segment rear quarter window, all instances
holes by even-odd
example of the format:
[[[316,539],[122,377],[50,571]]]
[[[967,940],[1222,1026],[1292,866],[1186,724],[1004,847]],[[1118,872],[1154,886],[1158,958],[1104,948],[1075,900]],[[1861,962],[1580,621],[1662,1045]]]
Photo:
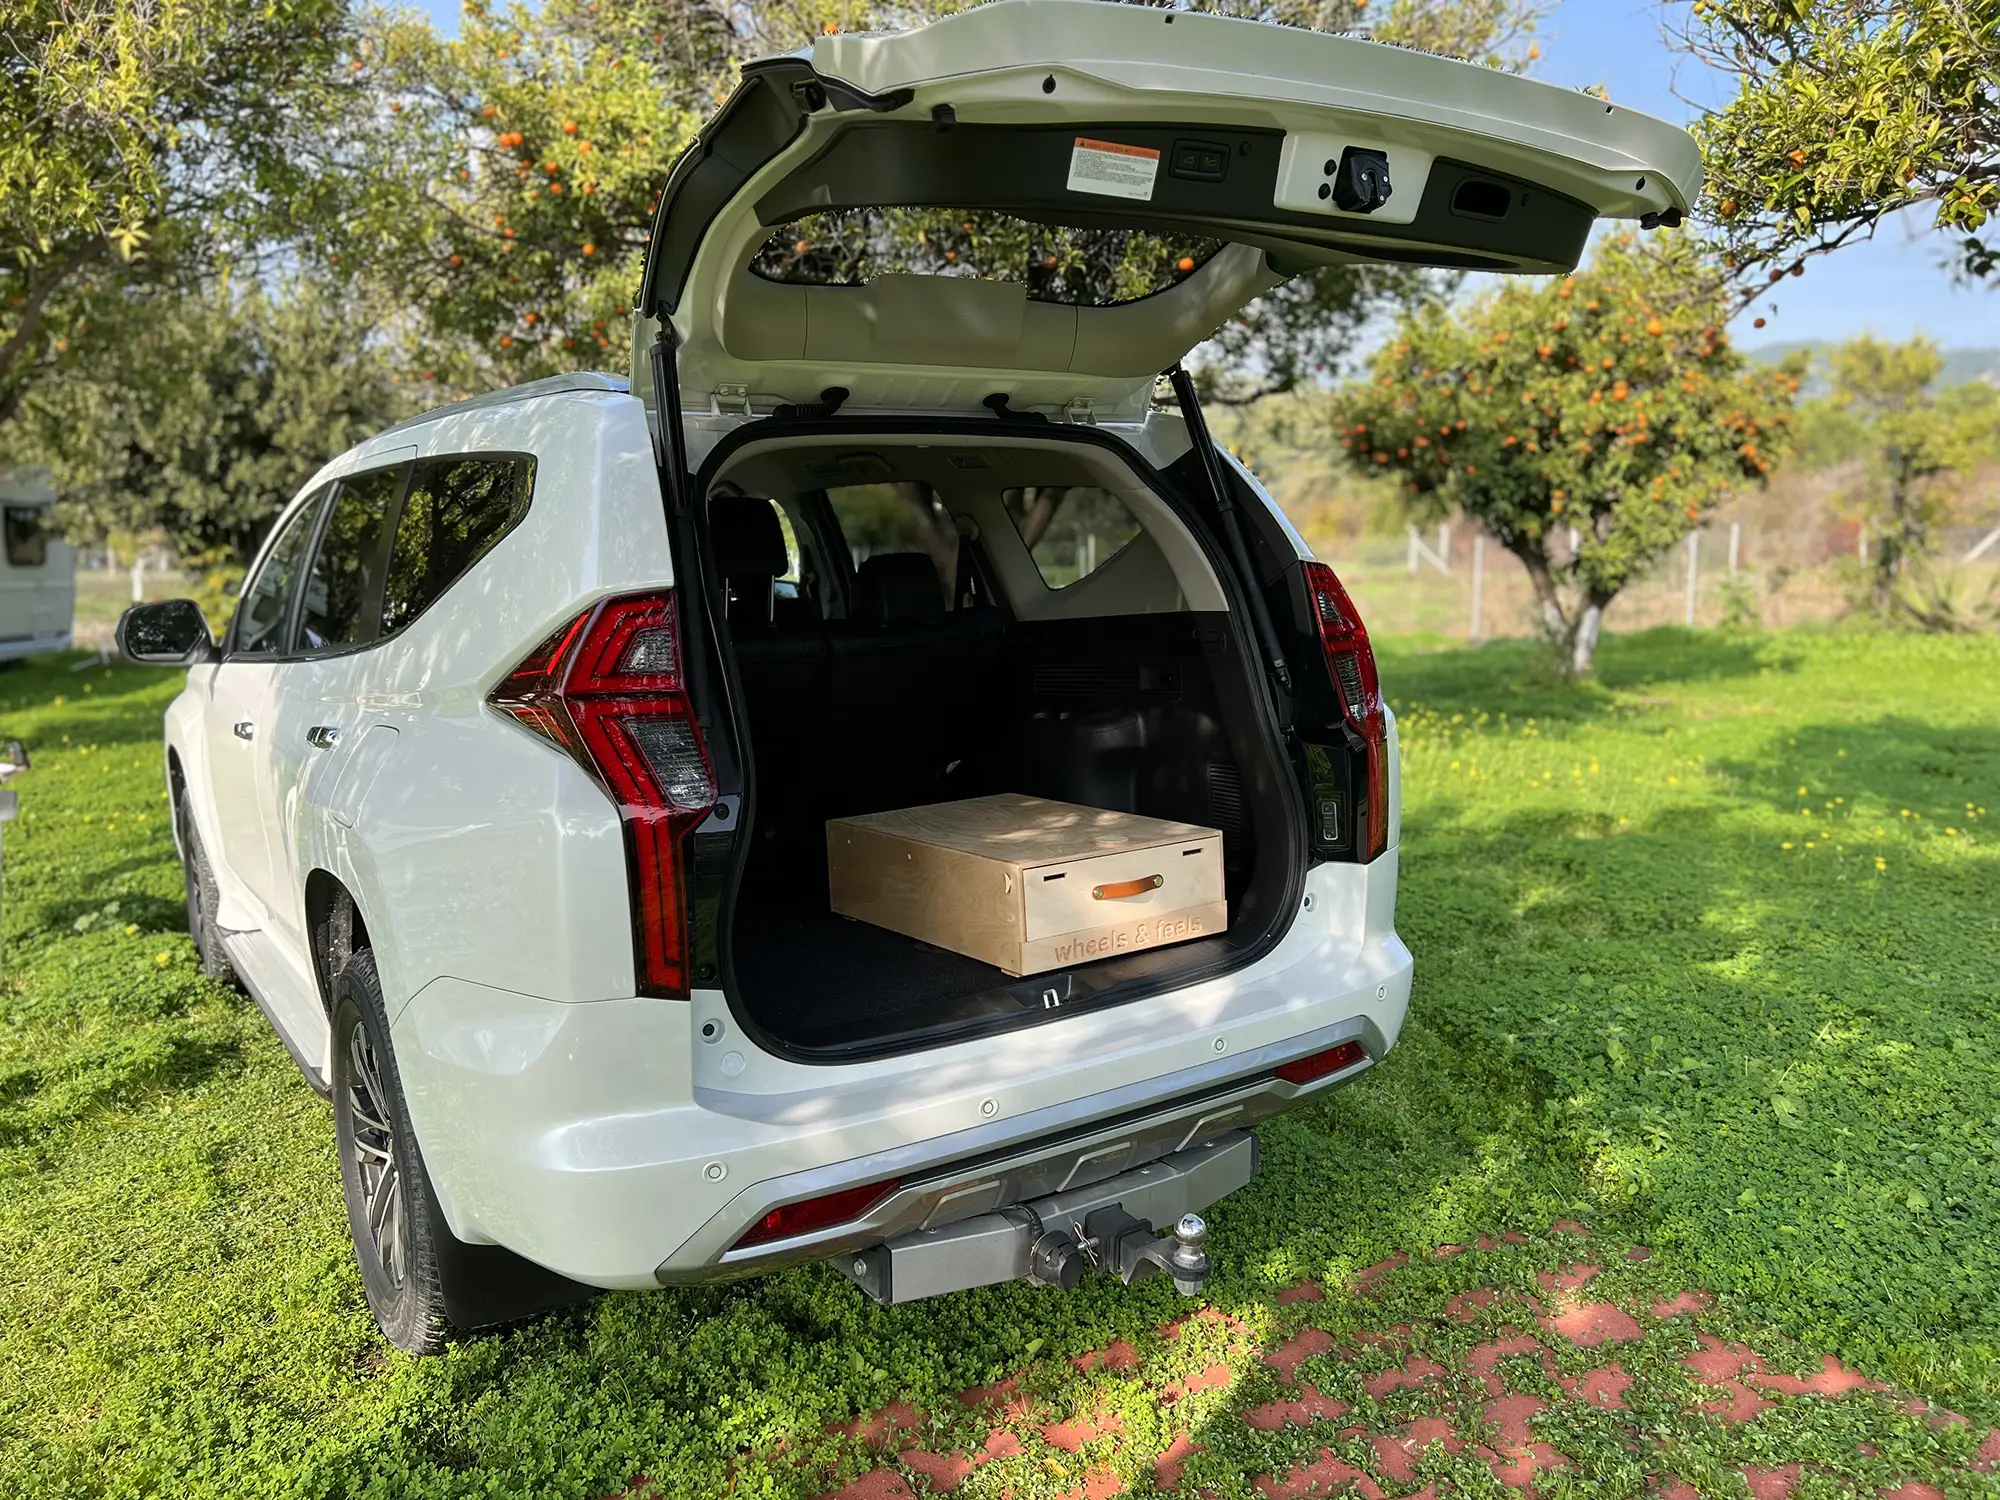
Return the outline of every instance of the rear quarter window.
[[[395,530],[386,577],[381,626],[384,637],[406,627],[433,604],[527,515],[535,474],[534,459],[524,455],[479,455],[430,458],[417,463]]]

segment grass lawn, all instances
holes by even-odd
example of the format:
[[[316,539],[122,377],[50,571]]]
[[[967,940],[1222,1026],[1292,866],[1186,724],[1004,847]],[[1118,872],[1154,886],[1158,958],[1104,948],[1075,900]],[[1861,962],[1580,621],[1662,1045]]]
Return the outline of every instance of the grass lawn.
[[[1479,1444],[1512,1449],[1556,1495],[1747,1494],[1779,1473],[1803,1496],[2000,1492],[2000,1162],[2000,840],[1984,809],[2000,797],[2000,641],[1813,634],[1736,637],[1666,631],[1606,642],[1601,685],[1554,687],[1518,643],[1469,651],[1384,642],[1382,675],[1403,722],[1405,809],[1400,925],[1419,963],[1412,1019],[1388,1062],[1341,1096],[1265,1128],[1264,1175],[1210,1216],[1219,1268],[1196,1318],[1159,1282],[1061,1295],[1015,1285],[884,1311],[816,1266],[732,1287],[617,1296],[427,1362],[404,1359],[373,1334],[349,1255],[325,1110],[251,1005],[201,979],[186,934],[159,770],[159,715],[177,685],[169,675],[40,663],[0,676],[0,728],[36,753],[5,841],[0,1137],[0,1496],[744,1496],[911,1495],[960,1473],[898,1448],[982,1458],[957,1491],[972,1496],[1179,1492],[1250,1496],[1259,1474],[1361,1484],[1363,1493],[1504,1494]],[[1391,1431],[1437,1442],[1401,1460],[1382,1446]]]

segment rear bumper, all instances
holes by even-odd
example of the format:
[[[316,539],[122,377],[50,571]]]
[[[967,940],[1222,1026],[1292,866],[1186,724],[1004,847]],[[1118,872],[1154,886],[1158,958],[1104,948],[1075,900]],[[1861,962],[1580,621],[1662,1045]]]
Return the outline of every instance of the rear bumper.
[[[729,1277],[860,1248],[1107,1179],[1246,1127],[1353,1078],[1393,1045],[1407,1005],[1412,960],[1394,931],[1395,849],[1368,866],[1319,866],[1307,877],[1310,903],[1271,952],[1245,970],[1126,1005],[1088,1011],[999,1037],[848,1066],[803,1065],[760,1052],[734,1033],[721,995],[698,991],[693,1003],[629,998],[566,1005],[448,978],[412,996],[394,1024],[395,1051],[423,1151],[450,1226],[462,1240],[501,1244],[578,1282],[624,1289]],[[741,1251],[732,1248],[751,1224],[779,1205],[893,1177],[901,1186],[854,1223]],[[1278,1064],[1356,1039],[1370,1060],[1301,1088],[1272,1077]]]

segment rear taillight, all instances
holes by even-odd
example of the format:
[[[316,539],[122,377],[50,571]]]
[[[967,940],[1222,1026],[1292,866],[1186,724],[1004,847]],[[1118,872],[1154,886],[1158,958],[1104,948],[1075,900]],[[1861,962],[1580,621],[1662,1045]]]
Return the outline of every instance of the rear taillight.
[[[1332,568],[1317,561],[1302,564],[1325,658],[1348,723],[1364,741],[1366,753],[1366,837],[1362,857],[1372,860],[1385,849],[1387,836],[1386,727],[1372,646],[1360,616]]]
[[[860,1217],[899,1187],[899,1180],[890,1179],[775,1208],[761,1217],[735,1242],[738,1248],[784,1239],[843,1224]]]
[[[686,885],[681,846],[685,833],[706,819],[716,801],[715,783],[684,685],[675,600],[669,592],[609,599],[574,619],[536,648],[489,696],[491,704],[566,751],[604,785],[618,807],[625,834],[634,897],[635,955],[640,993],[684,999],[689,990]]]
[[[1274,1069],[1276,1078],[1298,1085],[1304,1085],[1352,1066],[1364,1060],[1367,1055],[1364,1046],[1358,1041],[1347,1041],[1333,1048],[1298,1059]]]

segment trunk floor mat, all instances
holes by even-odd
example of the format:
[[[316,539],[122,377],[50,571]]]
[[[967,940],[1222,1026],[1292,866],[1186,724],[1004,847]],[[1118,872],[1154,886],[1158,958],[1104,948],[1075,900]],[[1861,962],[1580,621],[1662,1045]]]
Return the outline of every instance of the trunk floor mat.
[[[899,1032],[943,1019],[942,1012],[960,998],[1017,982],[996,967],[830,911],[793,908],[740,912],[734,924],[733,961],[738,994],[759,1027],[796,1046],[832,1046],[861,1036]]]

